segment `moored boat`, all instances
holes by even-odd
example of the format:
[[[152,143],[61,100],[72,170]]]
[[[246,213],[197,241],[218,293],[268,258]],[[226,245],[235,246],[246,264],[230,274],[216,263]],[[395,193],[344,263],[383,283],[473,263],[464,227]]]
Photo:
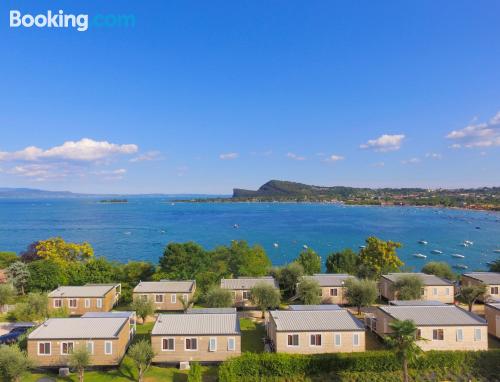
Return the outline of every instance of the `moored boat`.
[[[452,257],[457,258],[465,258],[465,256],[457,253],[453,253],[455,254],[451,254]]]
[[[424,259],[428,257],[427,256],[420,253],[416,253],[412,255],[415,257]]]
[[[419,244],[427,245],[428,243],[428,241],[422,240],[418,241]]]
[[[468,266],[463,264],[456,264],[452,266],[455,268],[462,269],[466,270],[464,269],[468,269]]]
[[[431,251],[431,253],[436,254],[443,254],[443,251],[435,249]]]

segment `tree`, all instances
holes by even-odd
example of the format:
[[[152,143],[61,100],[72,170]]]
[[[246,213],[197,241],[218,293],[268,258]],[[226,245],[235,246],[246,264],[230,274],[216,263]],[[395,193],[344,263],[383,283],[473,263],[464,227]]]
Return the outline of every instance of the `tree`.
[[[18,291],[20,294],[24,295],[26,285],[29,279],[30,275],[27,265],[20,261],[16,261],[18,262],[13,263],[7,268],[6,273],[9,279]]]
[[[90,353],[88,349],[84,346],[79,346],[78,348],[74,349],[69,358],[69,363],[70,367],[76,370],[78,374],[79,382],[84,382],[84,371],[86,367],[90,364]]]
[[[277,280],[285,298],[290,298],[296,295],[297,284],[299,283],[301,279],[304,274],[304,270],[301,264],[296,262],[292,262],[280,268],[276,268],[271,271],[271,275]]]
[[[404,264],[397,255],[396,250],[401,247],[401,243],[390,241],[384,241],[374,237],[367,238],[365,247],[360,251],[359,258],[359,264],[371,270],[372,273],[377,277],[384,273],[397,271]]]
[[[152,263],[143,261],[130,261],[119,268],[120,271],[119,276],[120,281],[134,285],[138,284],[141,281],[146,280],[150,280],[155,271],[155,267]]]
[[[218,308],[231,307],[233,304],[233,300],[232,296],[231,291],[215,286],[209,290],[205,296],[205,301],[207,306],[211,308]]]
[[[10,252],[2,251],[4,252],[0,252],[0,269],[4,269],[11,265],[13,263],[19,260],[15,252]]]
[[[116,281],[118,271],[117,270],[114,264],[109,261],[103,257],[97,258],[91,258],[83,263],[84,267],[85,283],[110,283]]]
[[[300,264],[303,268],[306,275],[312,275],[321,271],[321,259],[319,255],[312,249],[308,248],[303,250],[295,261]]]
[[[422,289],[424,285],[422,278],[416,275],[402,275],[393,283],[391,287],[395,294],[395,298],[398,300],[416,300],[421,299],[422,295]]]
[[[332,253],[327,257],[326,262],[326,267],[327,273],[345,273],[355,275],[358,270],[358,254],[350,249],[345,249],[339,252]]]
[[[185,299],[182,295],[179,299],[183,307],[183,311],[185,312],[194,304],[194,300],[187,298]]]
[[[29,291],[49,291],[54,289],[61,285],[65,285],[67,282],[67,274],[68,268],[60,265],[52,260],[40,260],[31,262],[27,265],[30,276],[27,286]]]
[[[266,283],[258,282],[251,290],[251,294],[250,298],[251,302],[257,306],[261,310],[262,314],[262,318],[265,318],[265,310],[279,307],[281,299],[280,291],[271,285]]]
[[[500,272],[500,258],[492,262],[489,266],[489,271],[492,272]]]
[[[361,307],[366,306],[373,304],[376,300],[378,295],[377,284],[374,280],[364,279],[361,280],[353,278],[346,279],[345,285],[346,289],[345,296],[349,304],[357,307],[359,316],[361,313]]]
[[[465,286],[461,287],[459,298],[460,301],[468,305],[469,312],[471,312],[473,306],[477,299],[484,296],[487,290],[486,286],[481,284],[482,285],[469,286]]]
[[[271,262],[263,248],[259,245],[255,245],[250,247],[246,241],[241,240],[239,241],[232,241],[229,250],[231,258],[230,259],[230,271],[237,276],[247,276],[258,277],[267,275],[271,266]]]
[[[129,357],[131,358],[138,370],[138,382],[143,382],[145,374],[151,365],[153,359],[155,354],[150,342],[147,340],[143,339],[130,346],[128,353]]]
[[[67,242],[60,237],[54,237],[48,239],[32,243],[21,255],[22,260],[27,262],[42,259],[50,259],[65,264],[73,262],[88,260],[93,257],[94,253],[92,246],[88,242],[76,243]]]
[[[389,325],[393,332],[384,338],[389,347],[393,349],[397,358],[401,361],[402,365],[404,382],[409,382],[408,366],[409,362],[413,362],[422,351],[416,343],[417,339],[416,337],[417,329],[414,322],[409,320],[401,321],[397,320],[390,323]]]
[[[186,243],[169,243],[166,247],[162,256],[159,261],[160,270],[166,274],[169,279],[178,280],[183,280],[194,279],[197,273],[207,268],[208,257],[204,249],[199,244],[192,242],[188,242]]]
[[[12,302],[16,294],[13,286],[9,283],[5,284],[0,284],[0,311],[3,306],[8,304]]]
[[[303,304],[308,305],[316,305],[321,303],[321,289],[317,281],[312,279],[304,278],[298,285],[297,290],[297,294],[298,298]]]
[[[49,314],[48,311],[48,300],[47,295],[43,294],[35,293],[29,293],[27,296],[25,301],[17,304],[11,314],[15,320],[20,321],[41,321],[47,318]]]
[[[450,280],[456,280],[456,275],[448,264],[444,262],[430,262],[426,264],[422,267],[422,272],[428,274],[435,275],[442,278]]]
[[[15,346],[0,345],[0,375],[2,380],[16,382],[20,382],[27,372],[32,365],[32,363],[27,356],[25,352],[21,351],[18,346],[14,345]]]
[[[187,382],[202,382],[202,369],[199,363],[197,362],[193,362],[190,366],[190,370],[188,374]]]
[[[131,305],[131,309],[136,312],[137,316],[141,317],[143,325],[146,321],[147,317],[153,314],[154,314],[155,308],[154,303],[150,300],[148,299],[144,300],[140,297],[135,299],[134,300]]]

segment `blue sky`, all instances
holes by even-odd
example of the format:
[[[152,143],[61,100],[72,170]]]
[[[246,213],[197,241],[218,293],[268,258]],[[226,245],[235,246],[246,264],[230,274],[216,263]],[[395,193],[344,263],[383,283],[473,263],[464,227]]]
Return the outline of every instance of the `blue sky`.
[[[255,188],[270,179],[286,179],[321,185],[450,187],[500,185],[500,30],[498,1],[257,1],[146,1],[105,0],[69,1],[15,1],[1,2],[0,40],[2,84],[0,88],[0,186],[23,187],[92,192],[230,193],[233,187]],[[122,14],[135,16],[135,27],[90,27],[86,32],[60,28],[9,28],[9,10],[35,14],[61,10],[67,13],[97,15]]]

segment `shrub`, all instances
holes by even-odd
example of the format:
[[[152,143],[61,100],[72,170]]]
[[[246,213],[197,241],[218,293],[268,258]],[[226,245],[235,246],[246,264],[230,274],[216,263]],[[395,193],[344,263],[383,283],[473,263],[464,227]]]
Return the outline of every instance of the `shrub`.
[[[187,381],[190,382],[202,382],[202,370],[200,364],[197,362],[192,362],[190,366],[190,372],[189,370]]]

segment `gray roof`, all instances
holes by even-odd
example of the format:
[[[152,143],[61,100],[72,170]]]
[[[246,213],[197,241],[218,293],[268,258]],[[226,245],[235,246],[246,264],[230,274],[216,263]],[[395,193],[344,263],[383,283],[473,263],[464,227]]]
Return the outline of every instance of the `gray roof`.
[[[324,304],[322,305],[291,305],[289,306],[289,310],[296,311],[312,311],[331,310],[337,310],[342,309],[339,305],[333,304]]]
[[[427,286],[443,286],[454,285],[451,281],[444,279],[434,275],[430,275],[423,273],[390,273],[381,276],[395,283],[400,277],[405,276],[417,276],[421,278],[424,285]]]
[[[133,292],[136,293],[187,293],[192,292],[195,285],[195,280],[177,281],[166,281],[148,281],[146,282],[142,281],[134,288]]]
[[[447,305],[443,303],[438,301],[426,300],[394,300],[389,302],[390,305],[401,306],[443,306]]]
[[[82,297],[102,297],[111,290],[115,288],[119,284],[91,284],[93,285],[73,286],[61,286],[49,293],[48,297],[62,298],[75,297],[75,298]]]
[[[39,326],[32,332],[28,336],[29,339],[98,339],[117,338],[124,324],[128,322],[128,318],[121,317],[113,318],[87,318],[79,317],[77,318],[52,318],[47,320]]]
[[[493,303],[487,303],[486,305],[493,308],[497,310],[500,310],[500,302],[495,302]]]
[[[189,314],[232,314],[236,313],[236,308],[189,308],[186,313]]]
[[[304,279],[311,279],[317,281],[320,287],[338,287],[343,286],[346,280],[353,277],[352,275],[344,274],[315,274],[311,276],[303,276]]]
[[[129,318],[136,315],[134,311],[112,311],[110,312],[89,312],[85,313],[80,317],[85,318]]]
[[[364,331],[363,324],[343,308],[338,310],[320,310],[314,311],[280,310],[271,311],[270,314],[276,323],[277,331]]]
[[[189,314],[160,314],[157,319],[151,333],[153,335],[240,335],[240,330],[239,321],[236,313],[230,314]]]
[[[478,316],[455,306],[446,305],[440,306],[380,306],[379,309],[387,313],[397,320],[413,320],[417,326],[451,326],[482,325],[486,325],[486,321]]]
[[[468,273],[464,273],[463,276],[466,276],[480,281],[486,284],[491,285],[500,285],[500,273],[492,272],[472,272]]]
[[[275,287],[275,288],[279,288],[278,284],[273,277],[267,276],[269,277],[259,277],[255,278],[249,277],[242,277],[234,279],[221,279],[221,288],[225,289],[238,290],[247,290],[252,288],[259,283],[263,283],[271,285]]]

